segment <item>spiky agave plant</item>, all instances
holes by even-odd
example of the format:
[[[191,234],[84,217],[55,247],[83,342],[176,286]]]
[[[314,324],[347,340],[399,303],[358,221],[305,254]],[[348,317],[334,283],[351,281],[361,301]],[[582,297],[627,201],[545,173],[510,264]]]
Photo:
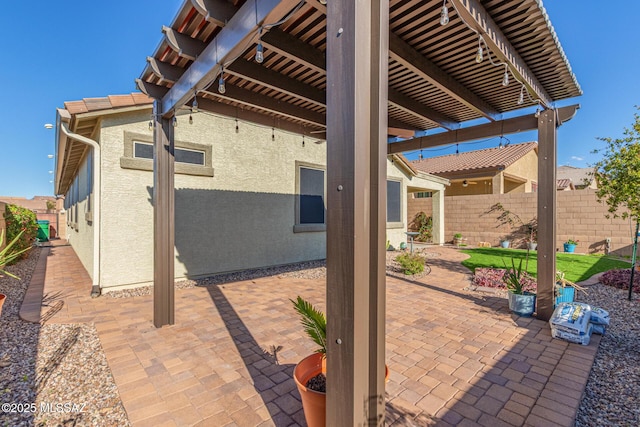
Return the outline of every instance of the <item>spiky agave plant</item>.
[[[4,249],[0,250],[0,276],[4,274],[13,278],[18,279],[18,277],[4,270],[4,267],[20,257],[23,253],[30,249],[30,247],[17,251],[12,251],[12,248],[20,238],[24,231],[21,231]],[[4,229],[0,233],[0,248],[4,240]]]
[[[298,296],[296,300],[289,300],[292,302],[295,309],[301,316],[301,323],[303,326],[306,333],[319,347],[315,352],[326,355],[326,319],[324,313],[317,309],[309,302]]]

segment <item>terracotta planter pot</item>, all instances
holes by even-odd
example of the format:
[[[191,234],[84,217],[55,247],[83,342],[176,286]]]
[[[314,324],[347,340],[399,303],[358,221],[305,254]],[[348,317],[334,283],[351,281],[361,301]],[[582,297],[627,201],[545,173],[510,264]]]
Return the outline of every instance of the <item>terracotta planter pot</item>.
[[[294,369],[293,375],[296,385],[301,396],[305,417],[308,427],[325,427],[326,423],[326,394],[308,389],[306,385],[310,379],[321,373],[326,373],[326,359],[318,352],[308,356],[298,363]],[[389,369],[385,364],[385,385],[389,379]]]
[[[321,373],[326,373],[326,366],[324,362],[323,354],[315,353],[301,360],[296,366],[294,370],[293,376],[301,397],[306,421],[309,427],[324,427],[326,422],[326,394],[308,389],[306,385],[310,379]]]
[[[2,313],[2,307],[6,299],[6,295],[1,293],[0,294],[0,316]]]

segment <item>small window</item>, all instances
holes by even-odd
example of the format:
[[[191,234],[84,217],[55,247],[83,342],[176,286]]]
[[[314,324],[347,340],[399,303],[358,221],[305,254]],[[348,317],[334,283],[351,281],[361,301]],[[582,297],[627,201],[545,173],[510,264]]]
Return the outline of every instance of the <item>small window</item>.
[[[418,192],[414,193],[414,198],[431,198],[433,194],[432,192]]]
[[[401,213],[402,211],[401,200],[401,191],[402,185],[400,181],[387,180],[387,223],[402,223]]]
[[[212,146],[209,144],[202,144],[176,140],[174,146],[175,173],[199,176],[205,176],[214,177],[214,172],[212,165]],[[153,161],[155,148],[153,142],[153,136],[124,131],[124,154],[120,159],[120,167],[127,169],[132,169],[149,171],[153,171]]]
[[[309,232],[321,232],[326,231],[326,218],[325,195],[326,190],[325,179],[325,171],[322,165],[313,165],[296,162],[296,179],[295,216],[294,233]]]
[[[138,158],[153,159],[153,144],[146,143],[137,141],[134,141],[134,157]]]
[[[320,170],[300,167],[300,207],[299,224],[325,224],[324,194],[324,171]]]
[[[205,155],[204,151],[193,150],[187,149],[175,148],[174,152],[175,154],[175,160],[176,162],[192,164],[201,165],[205,165]]]

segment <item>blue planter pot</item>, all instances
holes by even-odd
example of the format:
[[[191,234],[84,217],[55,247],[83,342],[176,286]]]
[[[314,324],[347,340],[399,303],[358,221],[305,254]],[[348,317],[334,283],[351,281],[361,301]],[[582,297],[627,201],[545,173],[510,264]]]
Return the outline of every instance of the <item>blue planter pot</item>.
[[[516,294],[509,292],[508,294],[509,308],[512,312],[520,316],[525,317],[531,317],[535,310],[536,294],[526,292],[523,294]]]
[[[564,252],[571,253],[575,252],[576,244],[572,244],[564,243]]]
[[[567,286],[563,287],[557,284],[556,291],[555,306],[563,302],[573,302],[575,297],[575,289],[571,286]]]

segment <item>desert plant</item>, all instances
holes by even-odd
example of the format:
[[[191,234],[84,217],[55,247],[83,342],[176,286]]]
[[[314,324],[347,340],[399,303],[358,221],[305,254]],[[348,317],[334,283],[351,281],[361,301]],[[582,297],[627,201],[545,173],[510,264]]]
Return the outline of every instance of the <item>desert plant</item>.
[[[564,243],[567,244],[574,245],[578,245],[579,240],[575,240],[570,238],[571,239],[569,239]]]
[[[425,261],[421,256],[414,254],[406,253],[396,257],[396,261],[400,264],[403,270],[404,274],[408,275],[412,275],[420,273],[424,271],[424,267]]]
[[[47,200],[46,203],[46,209],[49,210],[55,210],[56,206],[55,202],[51,200]]]
[[[429,216],[424,212],[418,212],[414,218],[411,224],[411,228],[420,234],[415,238],[417,241],[428,242],[432,241],[433,233],[433,221],[431,216]]]
[[[506,271],[503,277],[503,281],[508,291],[509,291],[515,294],[522,294],[525,292],[524,288],[527,283],[528,275],[526,271],[522,267],[522,259],[520,259],[518,267],[515,266],[514,258],[511,258],[511,267],[507,267],[505,263]]]
[[[460,239],[462,238],[462,234],[461,233],[457,233],[455,234],[454,235],[454,239]]]
[[[30,247],[22,249],[13,248],[22,236],[22,232],[20,232],[12,241],[8,243],[6,247],[0,251],[0,276],[5,275],[18,279],[18,277],[4,270],[4,267],[11,264],[21,257]],[[0,233],[0,248],[4,241],[4,229]]]
[[[326,356],[326,318],[323,312],[314,307],[311,303],[298,296],[296,301],[289,299],[293,304],[294,308],[300,315],[302,324],[306,333],[319,347],[316,352]]]

